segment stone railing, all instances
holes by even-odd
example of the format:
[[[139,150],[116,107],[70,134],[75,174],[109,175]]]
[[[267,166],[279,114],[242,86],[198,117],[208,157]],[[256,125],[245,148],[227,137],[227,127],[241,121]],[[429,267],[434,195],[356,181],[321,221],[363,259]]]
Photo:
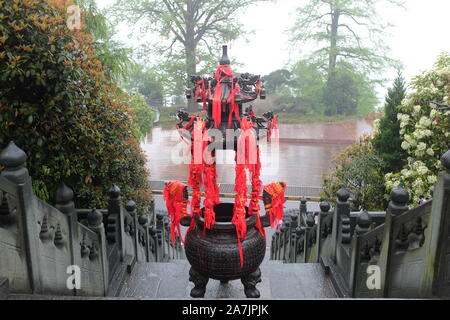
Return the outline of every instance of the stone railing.
[[[433,194],[433,200],[410,210],[407,206],[410,194],[400,187],[392,190],[388,207],[386,212],[350,212],[350,195],[344,188],[338,191],[334,208],[330,213],[330,205],[324,202],[320,204],[321,213],[307,212],[301,205],[298,225],[292,224],[292,215],[286,214],[281,229],[274,234],[271,249],[271,259],[281,260],[285,262],[310,263],[320,262],[331,279],[339,295],[345,297],[378,298],[386,297],[395,298],[417,298],[450,297],[450,231],[450,150],[440,159],[446,171],[440,173]]]
[[[174,246],[168,241],[160,241],[168,238],[166,228],[158,228],[156,220],[152,223],[147,215],[139,215],[134,201],[128,201],[124,207],[120,195],[120,190],[116,185],[109,190],[108,208],[103,210],[89,209],[76,209],[73,202],[74,192],[62,182],[55,194],[55,205],[51,206],[34,195],[31,178],[25,167],[27,155],[12,142],[0,155],[0,164],[4,169],[0,175],[0,283],[7,281],[10,293],[30,293],[39,294],[96,296],[115,295],[119,292],[126,275],[131,272],[136,262],[167,261],[173,258],[182,258],[182,248],[179,242]],[[74,266],[80,270],[80,289],[69,289],[68,279],[74,271]]]

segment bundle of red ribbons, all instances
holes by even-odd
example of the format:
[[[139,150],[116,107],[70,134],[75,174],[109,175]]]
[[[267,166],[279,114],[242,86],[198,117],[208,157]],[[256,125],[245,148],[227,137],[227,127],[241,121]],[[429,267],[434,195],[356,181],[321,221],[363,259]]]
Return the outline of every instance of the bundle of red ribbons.
[[[250,117],[240,118],[238,105],[235,101],[235,97],[240,91],[239,86],[229,65],[220,65],[215,74],[217,82],[213,99],[212,114],[214,125],[217,129],[222,122],[222,106],[229,104],[231,109],[229,113],[228,125],[230,129],[234,114],[237,120],[241,121],[241,134],[238,140],[238,152],[244,152],[240,156],[236,155],[235,200],[232,222],[236,228],[241,268],[244,264],[244,258],[242,244],[246,237],[247,229],[246,220],[248,199],[250,202],[247,215],[257,215],[256,227],[265,237],[265,231],[261,224],[259,212],[260,208],[259,203],[262,187],[260,176],[261,167],[260,152],[253,129],[254,125]],[[204,232],[213,228],[215,221],[214,207],[221,202],[217,182],[216,162],[204,159],[205,149],[212,140],[207,134],[205,122],[200,118],[192,118],[183,129],[191,130],[193,143],[191,147],[192,160],[189,169],[189,177],[188,184],[192,187],[191,214],[192,222],[188,232],[195,228],[195,214],[203,215],[205,223]],[[171,220],[171,234],[173,242],[175,235],[181,237],[179,224],[182,217],[187,214],[186,209],[187,202],[182,197],[181,191],[185,185],[178,182],[172,182],[167,185],[164,191],[164,195]],[[278,187],[276,191],[271,184],[268,190],[272,193],[274,202],[272,210],[270,210],[271,220],[274,225],[282,216],[284,193],[280,194]],[[202,99],[204,111],[206,109],[206,98],[211,94],[206,91],[205,79],[197,82],[195,96]],[[227,79],[231,79],[232,89],[226,101],[222,101],[222,83]],[[274,130],[278,128],[276,116],[269,125],[268,139]],[[247,168],[250,174],[252,187],[250,199],[247,193]],[[200,188],[204,185],[205,197],[203,214],[201,208],[201,195]],[[196,152],[196,143],[201,142],[201,152]],[[258,81],[257,92],[261,89]],[[201,154],[202,160],[195,159]],[[214,152],[211,156],[215,156]]]

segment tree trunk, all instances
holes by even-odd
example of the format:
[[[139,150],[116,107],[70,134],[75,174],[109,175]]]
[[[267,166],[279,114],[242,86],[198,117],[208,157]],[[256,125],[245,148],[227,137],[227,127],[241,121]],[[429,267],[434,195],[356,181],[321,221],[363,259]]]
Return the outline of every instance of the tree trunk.
[[[188,77],[188,81],[190,81],[189,76],[191,75],[195,75],[197,71],[196,68],[196,58],[197,42],[195,38],[195,34],[194,27],[195,22],[193,21],[195,12],[193,8],[192,1],[187,1],[187,13],[185,17],[186,29],[186,35],[184,44],[185,48],[186,58],[186,72]],[[188,112],[196,112],[198,108],[198,104],[195,99],[193,94],[193,98],[188,100]]]
[[[340,14],[340,9],[335,9],[332,14],[332,18],[330,36],[330,45],[329,58],[328,79],[329,81],[333,79],[334,79],[336,71],[337,55],[338,54],[337,45],[338,29]]]
[[[196,63],[195,59],[196,55],[196,46],[192,44],[188,44],[185,46],[186,56],[186,72],[188,77],[188,81],[190,81],[189,76],[191,75],[195,75],[197,71],[196,70]],[[191,112],[196,112],[198,108],[198,104],[195,99],[195,98],[194,94],[192,97],[193,98],[188,100],[188,111]]]

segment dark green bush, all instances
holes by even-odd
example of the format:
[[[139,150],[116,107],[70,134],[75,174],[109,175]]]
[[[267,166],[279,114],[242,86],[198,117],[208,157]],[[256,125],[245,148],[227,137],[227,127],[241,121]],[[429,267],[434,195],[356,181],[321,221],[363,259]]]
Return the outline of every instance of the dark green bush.
[[[145,159],[131,131],[131,114],[128,95],[119,93],[118,89],[105,78],[105,69],[95,57],[92,44],[92,37],[81,30],[69,30],[66,24],[68,6],[73,4],[69,1],[43,0],[0,0],[0,149],[4,148],[11,139],[28,154],[28,167],[33,180],[36,194],[45,200],[50,200],[59,182],[64,181],[75,190],[77,207],[105,207],[106,191],[113,184],[120,186],[125,197],[134,199],[141,208],[147,208],[151,199],[145,166]]]

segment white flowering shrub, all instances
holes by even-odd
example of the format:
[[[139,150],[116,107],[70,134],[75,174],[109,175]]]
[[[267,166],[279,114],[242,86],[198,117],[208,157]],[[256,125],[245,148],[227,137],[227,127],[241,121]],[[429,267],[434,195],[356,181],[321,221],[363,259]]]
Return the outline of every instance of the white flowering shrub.
[[[450,149],[450,110],[448,106],[450,102],[450,56],[447,52],[440,55],[432,70],[424,72],[414,78],[409,87],[414,91],[406,97],[399,108],[398,119],[400,123],[400,134],[403,141],[401,146],[408,154],[408,162],[401,172],[395,173],[389,173],[385,176],[387,193],[391,191],[393,187],[401,185],[409,191],[411,199],[413,205],[418,205],[421,199],[428,199],[432,197],[431,193],[437,180],[437,174],[442,168],[439,159],[444,153]]]

